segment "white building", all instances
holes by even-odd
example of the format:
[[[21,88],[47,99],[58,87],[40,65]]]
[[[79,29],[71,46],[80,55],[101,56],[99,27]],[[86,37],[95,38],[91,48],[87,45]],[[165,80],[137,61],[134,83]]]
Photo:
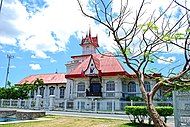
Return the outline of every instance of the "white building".
[[[108,110],[111,105],[112,107],[112,102],[118,102],[125,99],[128,96],[141,96],[137,80],[123,68],[119,61],[110,53],[100,54],[96,53],[96,48],[99,48],[98,41],[98,37],[91,37],[91,32],[89,29],[89,33],[84,39],[83,37],[80,46],[82,46],[82,54],[75,56],[71,56],[72,60],[66,64],[67,71],[66,74],[52,74],[36,75],[30,76],[22,80],[20,83],[29,82],[33,82],[36,78],[43,79],[45,86],[40,86],[37,91],[34,92],[34,97],[39,94],[44,98],[49,98],[49,94],[50,95],[54,94],[57,99],[61,99],[69,101],[73,101],[70,103],[70,107],[78,108],[80,101],[80,106],[84,109],[93,108],[94,104],[93,102],[96,100],[99,102],[107,102],[103,105],[98,104],[98,109],[103,109]],[[149,79],[147,79],[145,83],[145,89],[149,92],[154,82]],[[119,103],[115,103],[115,107],[120,108]]]

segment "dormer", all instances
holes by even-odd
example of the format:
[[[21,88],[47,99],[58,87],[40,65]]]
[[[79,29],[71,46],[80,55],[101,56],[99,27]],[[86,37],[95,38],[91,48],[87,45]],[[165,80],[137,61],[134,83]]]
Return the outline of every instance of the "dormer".
[[[82,40],[80,46],[82,46],[82,54],[84,55],[91,54],[95,54],[96,52],[96,48],[99,47],[98,42],[98,37],[97,36],[95,37],[91,37],[91,30],[89,27],[89,32],[87,33],[85,38],[82,38]]]

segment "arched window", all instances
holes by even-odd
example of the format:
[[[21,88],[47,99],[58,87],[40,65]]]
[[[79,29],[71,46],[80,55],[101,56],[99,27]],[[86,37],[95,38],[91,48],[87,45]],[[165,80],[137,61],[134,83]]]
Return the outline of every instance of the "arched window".
[[[115,85],[114,81],[108,81],[106,84],[106,91],[115,91]]]
[[[34,90],[31,90],[30,97],[30,98],[34,98]]]
[[[63,85],[61,88],[60,86],[60,98],[64,98],[65,88]]]
[[[151,87],[150,82],[146,81],[144,83],[145,90],[148,92],[152,91],[151,90]]]
[[[132,81],[128,83],[128,92],[136,92],[136,83],[133,81]]]
[[[44,95],[44,92],[45,88],[44,87],[40,87],[40,94],[42,97],[43,99]]]
[[[50,93],[49,91],[49,95],[54,95],[54,93],[55,87],[51,86],[49,89]]]
[[[78,82],[77,91],[85,91],[85,83],[84,82],[80,82],[79,84]]]

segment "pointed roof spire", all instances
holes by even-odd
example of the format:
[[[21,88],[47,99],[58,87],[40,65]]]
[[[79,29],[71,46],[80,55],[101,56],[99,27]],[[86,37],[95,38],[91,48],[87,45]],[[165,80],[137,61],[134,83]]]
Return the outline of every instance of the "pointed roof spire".
[[[89,37],[91,37],[91,28],[89,24]]]

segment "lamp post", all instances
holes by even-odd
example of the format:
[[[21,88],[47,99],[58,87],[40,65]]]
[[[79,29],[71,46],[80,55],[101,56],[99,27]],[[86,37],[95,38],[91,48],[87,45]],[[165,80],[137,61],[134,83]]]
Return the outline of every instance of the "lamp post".
[[[9,55],[7,55],[8,61],[7,70],[5,84],[5,89],[7,87],[8,83],[8,78],[10,67],[10,60],[14,58],[14,56],[12,55],[7,54]]]
[[[1,0],[0,3],[0,14],[2,9],[3,0]]]

